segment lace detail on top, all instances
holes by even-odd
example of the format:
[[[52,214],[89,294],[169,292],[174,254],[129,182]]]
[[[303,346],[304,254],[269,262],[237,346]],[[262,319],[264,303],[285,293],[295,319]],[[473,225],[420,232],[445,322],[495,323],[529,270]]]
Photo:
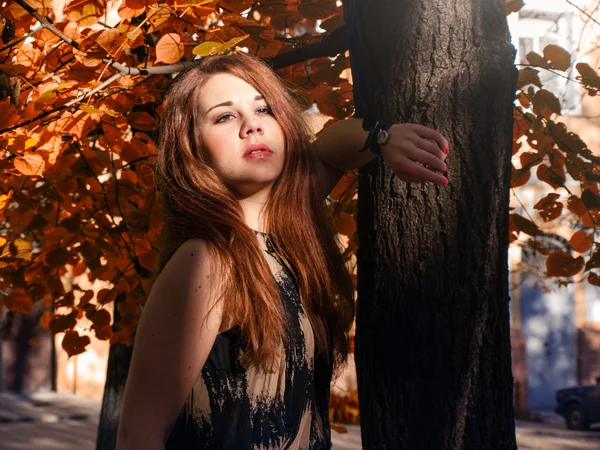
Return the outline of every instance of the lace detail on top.
[[[237,327],[218,335],[210,354],[171,432],[166,445],[167,450],[225,449],[232,450],[271,450],[280,449],[303,450],[331,449],[330,426],[328,413],[331,376],[331,368],[326,358],[316,356],[313,331],[298,294],[292,275],[277,255],[273,244],[267,233],[255,231],[256,235],[272,273],[278,285],[287,316],[287,333],[290,344],[287,348],[281,345],[278,366],[274,372],[267,373],[254,366],[244,368],[241,363],[242,345],[241,333]]]

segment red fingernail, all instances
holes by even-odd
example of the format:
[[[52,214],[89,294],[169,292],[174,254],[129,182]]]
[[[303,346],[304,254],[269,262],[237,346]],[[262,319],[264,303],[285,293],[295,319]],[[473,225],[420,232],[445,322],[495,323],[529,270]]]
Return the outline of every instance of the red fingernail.
[[[445,185],[448,185],[449,184],[449,180],[448,179],[443,177],[442,179],[442,183]]]
[[[444,152],[447,156],[450,152],[449,148],[446,148],[444,151]]]

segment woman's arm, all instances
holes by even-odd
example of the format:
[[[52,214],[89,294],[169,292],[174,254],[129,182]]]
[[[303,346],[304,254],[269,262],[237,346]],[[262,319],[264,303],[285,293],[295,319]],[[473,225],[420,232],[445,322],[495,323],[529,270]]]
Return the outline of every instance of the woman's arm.
[[[447,168],[444,162],[449,151],[446,139],[438,132],[430,128],[415,124],[394,124],[388,130],[390,137],[389,141],[381,147],[381,156],[401,180],[409,182],[432,182],[443,185],[447,183],[447,179],[438,172],[446,172]],[[331,190],[346,171],[360,167],[375,157],[370,151],[360,152],[368,135],[362,128],[362,119],[350,118],[333,124],[321,132],[313,144],[313,150],[319,162],[318,176],[322,190],[328,194]]]
[[[140,319],[136,335],[132,360],[127,380],[117,439],[117,450],[163,450],[168,435],[205,363],[214,343],[221,323],[220,308],[216,301],[219,292],[206,245],[202,240],[191,240],[184,243],[175,253],[155,282]]]

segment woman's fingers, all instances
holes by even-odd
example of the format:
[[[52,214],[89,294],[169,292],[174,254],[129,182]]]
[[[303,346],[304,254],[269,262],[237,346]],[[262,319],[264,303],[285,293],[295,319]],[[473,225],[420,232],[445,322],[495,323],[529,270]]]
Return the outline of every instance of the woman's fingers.
[[[414,125],[414,129],[418,136],[424,139],[430,139],[436,142],[442,151],[447,154],[449,147],[448,141],[444,138],[442,134],[435,130],[421,125]]]
[[[441,161],[445,161],[447,155],[440,148],[436,142],[430,139],[426,139],[418,137],[415,142],[415,146],[428,152],[433,155]]]
[[[404,181],[411,182],[432,182],[441,185],[448,185],[448,180],[445,176],[419,164],[405,157],[401,157],[393,169],[397,176]]]
[[[443,172],[447,172],[447,166],[444,161],[435,156],[431,153],[415,146],[407,146],[403,155],[416,162],[423,164],[436,171]]]

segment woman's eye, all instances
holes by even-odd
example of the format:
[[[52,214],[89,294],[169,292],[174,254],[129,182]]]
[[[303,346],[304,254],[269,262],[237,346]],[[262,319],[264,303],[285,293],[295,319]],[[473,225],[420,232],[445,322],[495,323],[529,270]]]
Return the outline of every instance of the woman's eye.
[[[217,118],[216,123],[221,123],[227,121],[224,119],[227,119],[234,116],[233,115],[232,113],[224,113]]]
[[[271,115],[273,114],[271,109],[269,107],[265,106],[266,107],[260,107],[258,111],[263,113]]]

